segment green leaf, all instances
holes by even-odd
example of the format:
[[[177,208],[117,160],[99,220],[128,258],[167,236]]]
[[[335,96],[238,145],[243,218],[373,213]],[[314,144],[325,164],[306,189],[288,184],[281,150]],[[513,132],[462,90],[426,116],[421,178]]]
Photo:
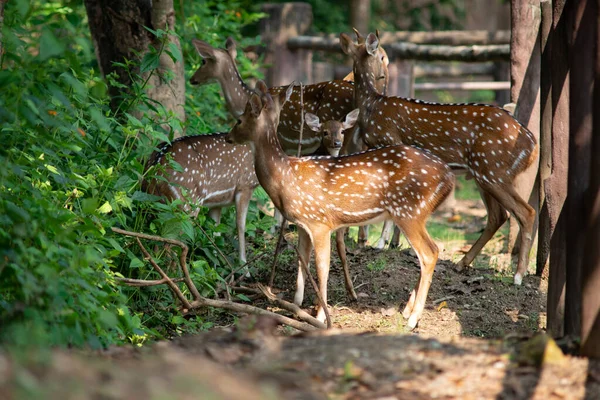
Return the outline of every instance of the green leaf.
[[[171,58],[175,63],[183,61],[182,60],[182,56],[180,48],[175,43],[171,42],[170,42],[167,47],[166,52]]]
[[[100,207],[99,207],[97,211],[102,214],[106,214],[111,212],[113,209],[109,202],[107,201]]]
[[[82,211],[87,214],[93,214],[98,207],[98,203],[99,203],[98,199],[94,198],[86,198],[82,200],[81,205]]]
[[[195,231],[192,222],[188,219],[189,220],[182,221],[181,227],[183,231],[188,237],[189,239],[193,241],[195,237]]]
[[[108,238],[108,242],[117,250],[121,253],[125,253],[125,251],[116,240],[112,238]]]
[[[133,258],[131,258],[129,268],[132,269],[140,268],[144,266],[144,264],[139,258],[135,257]]]
[[[135,191],[131,198],[132,201],[141,201],[139,202],[146,201],[152,201],[152,202],[161,200],[161,196],[158,196],[150,194],[140,191]]]
[[[175,325],[180,325],[184,323],[185,323],[185,319],[180,315],[174,315],[171,319],[171,323]]]
[[[252,301],[245,295],[240,293],[238,293],[237,295],[236,293],[236,297],[243,301],[250,302]]]
[[[159,55],[153,52],[148,52],[143,58],[140,67],[140,73],[143,73],[152,70],[156,69],[159,65]]]
[[[51,172],[55,174],[59,175],[59,172],[56,167],[53,166],[48,164],[45,164],[46,169],[47,169]]]
[[[65,52],[66,48],[63,42],[56,38],[54,34],[50,29],[44,28],[41,35],[40,42],[40,47],[39,56],[42,61],[62,54]]]

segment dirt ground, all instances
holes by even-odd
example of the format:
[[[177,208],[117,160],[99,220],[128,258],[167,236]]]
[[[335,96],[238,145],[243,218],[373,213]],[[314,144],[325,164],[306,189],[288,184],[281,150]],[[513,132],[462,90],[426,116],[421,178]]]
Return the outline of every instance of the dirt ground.
[[[574,356],[578,345],[575,341],[563,340],[556,343],[545,336],[547,279],[529,275],[520,287],[512,285],[512,271],[503,233],[499,232],[470,269],[459,273],[452,267],[483,227],[485,214],[480,201],[460,200],[455,214],[439,213],[432,218],[430,230],[441,250],[424,314],[415,331],[407,331],[401,311],[419,274],[418,261],[407,247],[382,251],[366,249],[349,254],[348,259],[359,301],[353,302],[346,296],[338,257],[333,255],[329,286],[329,300],[334,329],[310,334],[299,334],[275,324],[270,318],[241,317],[234,323],[230,313],[217,314],[217,327],[203,334],[179,338],[138,349],[120,347],[94,354],[57,351],[42,360],[36,354],[20,361],[0,353],[0,398],[97,399],[197,398],[204,399],[522,399],[600,399],[600,362]],[[296,273],[292,256],[282,258],[275,284],[291,301]],[[314,301],[314,294],[308,289],[305,308]],[[256,280],[264,282],[269,271],[263,270]],[[259,302],[254,304],[280,312],[268,304]]]

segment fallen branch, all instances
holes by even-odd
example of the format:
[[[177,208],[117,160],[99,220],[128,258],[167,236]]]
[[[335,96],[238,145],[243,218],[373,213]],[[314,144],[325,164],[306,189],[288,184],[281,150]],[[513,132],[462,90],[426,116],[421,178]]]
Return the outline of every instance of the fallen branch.
[[[286,301],[279,298],[274,294],[272,292],[270,288],[265,286],[261,284],[258,284],[258,291],[264,295],[269,301],[275,304],[279,307],[286,310],[291,312],[299,318],[320,329],[324,329],[328,327],[324,323],[313,317],[305,311],[301,309],[298,305]]]
[[[150,263],[156,272],[163,278],[159,280],[144,280],[123,278],[118,280],[123,283],[136,286],[151,286],[159,284],[167,284],[173,293],[182,304],[182,313],[186,314],[195,309],[207,306],[245,313],[260,315],[267,315],[273,318],[280,323],[302,331],[311,331],[320,328],[320,326],[315,326],[308,323],[301,322],[260,308],[249,305],[237,303],[227,300],[215,300],[206,298],[201,296],[190,277],[186,259],[188,248],[183,242],[177,240],[164,238],[157,236],[123,230],[118,228],[111,228],[114,232],[135,238],[144,256]],[[171,279],[155,261],[141,242],[139,238],[157,241],[178,246],[182,249],[181,255],[179,261],[184,277],[182,278]],[[194,299],[192,302],[187,299],[175,282],[183,282],[188,288]]]
[[[141,287],[154,286],[167,283],[167,280],[163,279],[157,280],[145,280],[139,279],[121,278],[117,277],[115,281],[134,287]],[[176,278],[171,280],[176,283],[184,282],[184,278]]]
[[[191,303],[191,309],[202,308],[200,307],[209,306],[217,308],[226,309],[232,311],[260,315],[267,315],[272,317],[280,323],[305,332],[317,330],[317,328],[309,324],[292,319],[254,306],[222,300],[215,300],[206,298],[202,298]]]

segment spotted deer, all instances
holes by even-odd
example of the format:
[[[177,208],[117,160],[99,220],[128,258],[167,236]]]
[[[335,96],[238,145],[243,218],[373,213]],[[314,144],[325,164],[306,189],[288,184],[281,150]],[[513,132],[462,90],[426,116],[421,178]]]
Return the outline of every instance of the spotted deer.
[[[225,49],[215,48],[203,41],[194,39],[193,44],[202,58],[201,64],[190,79],[191,85],[203,85],[215,82],[219,83],[229,111],[236,118],[243,113],[246,104],[253,91],[241,78],[235,62],[237,54],[236,44],[232,38],[227,38]],[[338,120],[353,110],[354,83],[345,79],[307,85],[303,87],[303,96],[304,111],[316,115],[323,121]],[[279,139],[285,152],[290,155],[297,155],[301,120],[300,86],[295,86],[292,96],[282,111],[278,128]],[[325,154],[322,146],[323,138],[320,134],[310,129],[305,123],[302,140],[302,155]],[[390,62],[384,49],[380,48],[379,61],[382,73],[377,77],[375,86],[379,93],[385,93],[388,81],[387,67]],[[362,142],[355,139],[358,135],[356,128],[351,135],[346,135],[340,154],[349,154],[363,150]],[[365,231],[361,229],[359,233],[359,246],[364,246],[367,236]],[[273,95],[281,94],[285,87],[273,87],[267,90]],[[355,29],[358,42],[365,40]],[[385,243],[385,239],[380,239],[379,243]]]
[[[510,114],[499,107],[479,104],[439,104],[404,98],[380,95],[375,88],[376,77],[382,73],[378,60],[379,38],[371,32],[364,43],[354,43],[348,35],[340,34],[341,49],[353,58],[353,70],[355,81],[354,102],[360,110],[359,124],[364,142],[370,147],[405,144],[427,150],[436,155],[453,168],[466,171],[475,181],[480,191],[488,213],[487,223],[481,236],[458,264],[459,270],[469,265],[508,217],[507,211],[513,214],[519,222],[521,233],[521,247],[514,282],[520,285],[527,270],[535,212],[517,192],[514,185],[515,178],[532,164],[537,157],[538,145],[533,135]]]
[[[239,244],[239,259],[246,263],[245,237],[246,218],[250,199],[254,190],[259,184],[254,168],[254,163],[250,147],[246,145],[233,145],[225,141],[226,133],[217,133],[209,135],[183,136],[170,143],[162,143],[151,156],[146,168],[159,165],[153,178],[144,182],[143,190],[149,193],[164,197],[169,200],[182,200],[184,210],[196,217],[199,209],[193,210],[189,202],[209,208],[209,216],[219,224],[222,207],[235,204],[236,212],[236,221]],[[179,164],[180,168],[173,166],[171,160]]]
[[[331,232],[346,226],[367,224],[390,218],[402,229],[418,256],[421,268],[420,278],[413,289],[403,314],[408,320],[408,326],[413,328],[417,325],[425,304],[439,250],[426,230],[425,223],[430,214],[450,192],[454,184],[454,176],[448,166],[435,156],[412,147],[401,145],[376,149],[343,157],[319,156],[297,158],[286,154],[278,140],[276,118],[279,109],[285,101],[285,96],[277,96],[252,94],[243,114],[228,135],[228,140],[239,144],[250,143],[254,160],[256,173],[259,181],[276,206],[288,220],[295,222],[299,228],[299,266],[302,262],[309,263],[311,250],[314,245],[317,275],[321,294],[327,304],[327,285],[330,263],[330,240]],[[299,267],[294,301],[299,305],[303,302],[305,277],[303,269]],[[324,321],[324,309],[318,309],[317,318]]]

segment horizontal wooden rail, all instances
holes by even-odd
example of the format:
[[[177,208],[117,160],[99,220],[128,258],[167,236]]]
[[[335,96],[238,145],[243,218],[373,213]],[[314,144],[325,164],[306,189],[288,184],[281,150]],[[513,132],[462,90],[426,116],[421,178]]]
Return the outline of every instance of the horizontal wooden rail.
[[[420,63],[415,63],[413,72],[414,78],[419,78],[424,77],[428,78],[447,77],[463,77],[469,75],[486,75],[493,76],[497,68],[497,67],[493,62],[477,63],[470,63],[452,64],[446,63],[440,64],[424,63],[418,62]]]
[[[416,83],[414,85],[414,90],[432,91],[435,90],[510,90],[510,82],[506,81],[484,81],[482,82],[438,82]]]
[[[442,31],[424,32],[406,31],[386,32],[380,33],[380,40],[383,45],[399,42],[408,42],[418,44],[453,45],[477,45],[506,44],[510,43],[511,34],[509,30],[495,31],[474,30],[470,31],[455,31]],[[321,37],[331,40],[338,38],[338,35],[330,34]]]
[[[476,62],[510,60],[510,45],[506,44],[494,45],[455,46],[441,45],[431,45],[417,44],[405,42],[397,42],[385,45],[383,45],[391,59],[398,58],[409,60],[446,61],[453,61]],[[288,39],[287,44],[288,48],[292,50],[306,49],[315,51],[317,50],[340,53],[341,51],[338,38],[309,36],[297,36]]]

